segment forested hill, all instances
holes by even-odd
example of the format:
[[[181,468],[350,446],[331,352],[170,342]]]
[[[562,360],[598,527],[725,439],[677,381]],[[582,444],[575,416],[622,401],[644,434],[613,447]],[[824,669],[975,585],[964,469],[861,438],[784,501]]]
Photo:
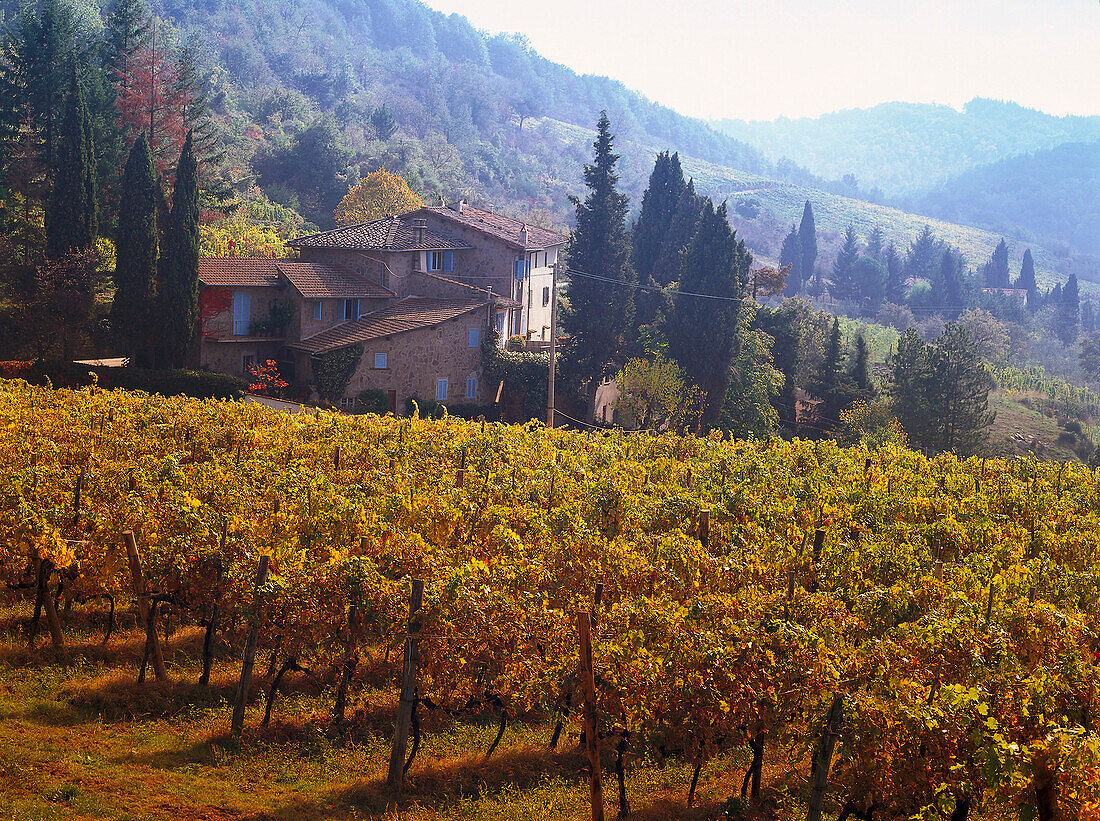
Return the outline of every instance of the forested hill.
[[[1100,141],[1100,117],[1055,117],[1012,103],[976,98],[960,111],[948,106],[891,102],[864,109],[848,110],[811,118],[762,121],[723,120],[713,122],[716,128],[757,148],[773,162],[785,157],[820,176],[836,179],[852,173],[863,187],[881,189],[887,197],[908,194],[940,184],[972,168],[1067,143]]]
[[[460,15],[444,15],[412,0],[247,0],[239,3],[220,0],[153,0],[152,9],[178,26],[182,40],[193,40],[208,64],[223,66],[228,80],[243,93],[238,104],[266,131],[274,122],[293,130],[295,120],[308,119],[316,110],[332,113],[344,132],[365,121],[373,107],[384,104],[393,112],[402,134],[421,141],[435,135],[461,151],[467,178],[479,181],[485,195],[494,197],[496,187],[519,186],[519,193],[538,200],[554,185],[564,159],[524,140],[522,132],[530,117],[545,117],[591,128],[602,108],[607,110],[620,137],[667,145],[707,160],[758,173],[768,173],[772,166],[756,150],[695,120],[651,102],[610,78],[578,74],[537,55],[520,36],[483,34]],[[447,165],[454,157],[436,139],[435,165]],[[445,178],[428,181],[446,189],[452,181]],[[346,133],[349,148],[357,149],[355,133]]]
[[[977,225],[997,232],[1048,238],[1088,254],[1100,255],[1100,142],[1065,144],[1049,150],[1003,160],[991,165],[969,170],[960,176],[915,197],[909,203],[913,210],[950,221]]]

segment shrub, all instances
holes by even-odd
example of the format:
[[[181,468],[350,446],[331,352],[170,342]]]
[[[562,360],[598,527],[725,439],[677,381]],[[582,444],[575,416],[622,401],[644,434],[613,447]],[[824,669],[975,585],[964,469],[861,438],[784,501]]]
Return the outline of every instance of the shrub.
[[[19,378],[36,385],[50,384],[55,387],[81,387],[95,383],[106,389],[141,390],[166,396],[182,395],[200,399],[211,398],[236,399],[242,396],[246,386],[244,380],[228,375],[205,371],[175,370],[155,370],[125,367],[95,366],[80,365],[72,362],[0,362],[0,378]]]
[[[379,415],[384,415],[390,411],[389,400],[387,393],[380,389],[366,389],[358,395],[355,410],[356,413],[373,413]]]

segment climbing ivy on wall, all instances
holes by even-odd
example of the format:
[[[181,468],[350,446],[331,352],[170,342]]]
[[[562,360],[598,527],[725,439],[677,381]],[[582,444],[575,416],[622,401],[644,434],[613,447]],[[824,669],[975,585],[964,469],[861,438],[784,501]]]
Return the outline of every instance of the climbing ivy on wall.
[[[359,363],[363,353],[363,346],[350,346],[325,353],[312,358],[312,367],[318,393],[326,401],[334,403],[344,396],[347,386]]]

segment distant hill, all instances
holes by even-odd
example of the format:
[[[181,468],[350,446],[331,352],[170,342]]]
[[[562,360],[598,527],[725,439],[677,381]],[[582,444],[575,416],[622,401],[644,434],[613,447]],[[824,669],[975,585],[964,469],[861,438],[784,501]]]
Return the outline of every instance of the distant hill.
[[[978,225],[1003,233],[1042,238],[1070,246],[1084,253],[1100,255],[1100,142],[1067,144],[970,170],[943,184],[906,200],[911,209],[950,221]]]
[[[828,270],[848,224],[853,226],[861,240],[865,240],[875,226],[882,228],[887,243],[892,242],[903,252],[926,226],[962,253],[969,265],[975,268],[987,260],[1000,240],[1001,233],[910,212],[713,163],[681,152],[681,161],[685,174],[693,178],[698,190],[719,202],[727,200],[732,223],[759,263],[775,264],[784,235],[801,217],[805,201],[811,200],[819,236],[819,263]],[[1012,275],[1018,274],[1023,249],[1031,247],[1041,287],[1048,288],[1067,279],[1074,259],[1042,242],[1027,242],[1007,236]],[[621,156],[621,183],[634,205],[639,202],[652,166],[652,157],[663,145],[620,139],[616,147]],[[532,126],[548,140],[560,141],[566,154],[592,142],[593,130],[541,119]],[[1100,293],[1094,283],[1081,281],[1082,294]]]
[[[944,183],[970,169],[995,163],[1013,156],[1049,149],[1064,143],[1100,141],[1100,117],[1056,117],[1012,103],[975,98],[960,111],[948,106],[891,102],[864,109],[847,110],[812,118],[765,121],[718,120],[711,123],[718,129],[755,147],[774,163],[785,157],[819,176],[832,179],[854,174],[862,188],[879,188],[888,197],[915,193]]]

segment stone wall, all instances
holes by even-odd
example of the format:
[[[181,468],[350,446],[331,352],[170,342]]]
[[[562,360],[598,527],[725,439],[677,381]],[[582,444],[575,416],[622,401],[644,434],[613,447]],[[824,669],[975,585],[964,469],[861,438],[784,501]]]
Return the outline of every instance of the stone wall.
[[[477,327],[479,342],[486,330],[484,309],[478,308],[434,326],[405,332],[363,343],[363,356],[345,391],[345,396],[352,398],[368,388],[394,392],[394,402],[398,412],[402,412],[406,398],[414,395],[429,401],[436,398],[437,380],[445,377],[448,381],[446,402],[450,404],[485,404],[494,398],[495,390],[485,385],[481,372],[480,347],[469,347],[469,329]],[[313,382],[312,370],[307,371],[309,358],[302,354],[298,371],[308,381]],[[467,398],[466,391],[468,377],[477,379],[475,396]],[[386,353],[386,369],[375,368],[375,354]]]

